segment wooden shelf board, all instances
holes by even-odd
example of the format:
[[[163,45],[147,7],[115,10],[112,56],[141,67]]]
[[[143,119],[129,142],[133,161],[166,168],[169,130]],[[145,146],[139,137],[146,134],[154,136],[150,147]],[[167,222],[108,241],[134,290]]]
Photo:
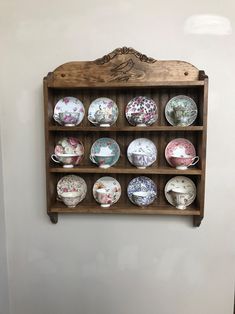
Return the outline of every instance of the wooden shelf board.
[[[95,203],[91,204],[83,202],[78,206],[74,208],[68,208],[62,203],[57,202],[57,203],[53,205],[50,209],[50,213],[69,213],[92,214],[111,214],[109,213],[116,214],[138,214],[167,215],[191,216],[200,216],[200,211],[197,207],[192,207],[185,210],[181,210],[177,209],[172,206],[160,206],[158,207],[154,206],[150,206],[143,208],[130,204],[114,204],[108,208],[104,208]]]
[[[79,167],[69,168],[57,167],[53,167],[49,168],[49,172],[54,173],[90,173],[111,174],[159,174],[180,175],[201,175],[203,170],[199,169],[195,168],[195,169],[191,168],[184,170],[179,170],[174,168],[166,167],[167,168],[148,167],[145,169],[140,169],[133,167],[111,167],[106,169],[100,168],[96,166],[83,166]]]
[[[87,88],[94,88],[99,89],[103,88],[107,89],[118,88],[122,89],[123,88],[137,88],[142,87],[140,88],[169,87],[186,87],[190,86],[193,87],[200,86],[204,86],[204,80],[190,81],[185,81],[187,80],[183,81],[167,81],[143,82],[134,82],[136,83],[128,82],[109,82],[108,87],[106,82],[89,82],[89,84],[82,84],[81,82],[78,84],[72,84],[71,86],[71,82],[62,81],[58,82],[48,82],[48,87],[54,89],[59,89],[64,88],[62,89]]]
[[[148,132],[155,131],[153,132],[160,131],[158,132],[165,131],[173,131],[171,132],[180,131],[203,131],[205,127],[201,126],[190,126],[186,127],[166,126],[160,126],[140,127],[129,126],[119,127],[112,127],[104,128],[106,127],[86,126],[67,127],[59,126],[49,126],[48,129],[50,131],[62,131],[60,132],[68,131],[99,132],[128,132],[133,131],[137,132],[138,131]]]

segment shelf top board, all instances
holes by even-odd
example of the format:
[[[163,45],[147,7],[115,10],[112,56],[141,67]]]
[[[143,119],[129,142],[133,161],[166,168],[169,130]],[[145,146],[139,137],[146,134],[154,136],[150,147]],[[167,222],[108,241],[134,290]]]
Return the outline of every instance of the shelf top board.
[[[116,49],[112,52],[94,61],[76,61],[66,63],[58,67],[45,78],[46,87],[57,88],[100,87],[114,87],[169,86],[197,86],[204,85],[205,74],[190,63],[183,61],[159,61],[148,57],[131,48],[124,47]]]

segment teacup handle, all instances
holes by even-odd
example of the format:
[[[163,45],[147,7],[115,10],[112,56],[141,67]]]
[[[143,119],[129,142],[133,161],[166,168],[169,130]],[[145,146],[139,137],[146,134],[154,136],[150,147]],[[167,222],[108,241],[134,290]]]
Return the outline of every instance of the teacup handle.
[[[197,156],[196,156],[192,159],[192,163],[188,166],[193,166],[194,165],[198,162],[200,158]]]
[[[96,164],[97,164],[97,163],[94,158],[93,155],[90,155],[89,157],[92,162]]]
[[[52,160],[57,163],[61,163],[60,162],[57,158],[56,154],[52,154],[51,157]]]
[[[192,116],[197,113],[197,110],[193,109],[195,110],[191,110],[189,114],[191,115],[189,116]]]

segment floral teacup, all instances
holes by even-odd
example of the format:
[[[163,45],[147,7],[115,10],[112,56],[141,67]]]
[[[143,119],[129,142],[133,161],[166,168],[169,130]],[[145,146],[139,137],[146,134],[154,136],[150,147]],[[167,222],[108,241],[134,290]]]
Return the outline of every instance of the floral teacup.
[[[199,157],[197,156],[184,156],[186,157],[171,156],[170,159],[171,164],[177,169],[184,170],[186,170],[189,166],[193,166],[194,165],[199,161]]]
[[[68,112],[64,111],[66,112],[61,112],[58,114],[60,122],[65,126],[76,126],[78,124],[80,117],[80,112]]]
[[[192,196],[191,193],[187,192],[185,192],[178,190],[172,190],[168,192],[171,196],[173,201],[176,208],[182,210],[186,209],[188,201]]]
[[[76,206],[81,200],[81,196],[79,192],[64,192],[61,194],[61,198],[65,205],[72,208]]]
[[[190,110],[182,106],[176,106],[178,107],[174,107],[173,110],[174,118],[176,125],[180,126],[184,126],[187,125],[189,119],[196,114],[197,114],[197,110]]]
[[[106,155],[97,153],[98,154],[90,155],[90,158],[92,162],[97,164],[100,168],[108,168],[112,165],[114,156],[113,154]]]
[[[101,204],[101,207],[110,207],[110,206],[112,203],[114,193],[111,191],[104,188],[101,188],[96,190],[97,197],[97,201]]]
[[[107,110],[98,110],[95,114],[95,118],[97,123],[98,123],[100,127],[108,127],[112,124],[113,124],[114,119],[115,121],[115,116],[111,115],[113,114]]]
[[[132,155],[133,164],[138,168],[141,169],[145,169],[148,164],[148,155],[143,152],[133,152]]]
[[[139,127],[143,127],[147,126],[145,122],[146,118],[145,114],[144,113],[142,114],[138,112],[134,113],[136,112],[132,113],[131,119],[131,123]]]
[[[136,205],[143,207],[143,206],[147,206],[149,203],[149,197],[151,197],[156,193],[148,191],[147,192],[145,191],[135,191],[137,192],[133,192],[132,197],[133,200]]]

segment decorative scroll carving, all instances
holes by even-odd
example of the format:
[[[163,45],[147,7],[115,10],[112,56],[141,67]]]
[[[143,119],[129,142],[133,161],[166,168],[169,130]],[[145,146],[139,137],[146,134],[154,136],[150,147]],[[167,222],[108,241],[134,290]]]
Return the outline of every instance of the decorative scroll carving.
[[[140,53],[134,49],[133,48],[123,47],[122,48],[118,48],[116,49],[110,53],[94,61],[97,65],[101,65],[107,63],[118,55],[132,54],[141,61],[144,62],[149,63],[153,63],[157,61],[156,59],[150,58],[145,55]]]

